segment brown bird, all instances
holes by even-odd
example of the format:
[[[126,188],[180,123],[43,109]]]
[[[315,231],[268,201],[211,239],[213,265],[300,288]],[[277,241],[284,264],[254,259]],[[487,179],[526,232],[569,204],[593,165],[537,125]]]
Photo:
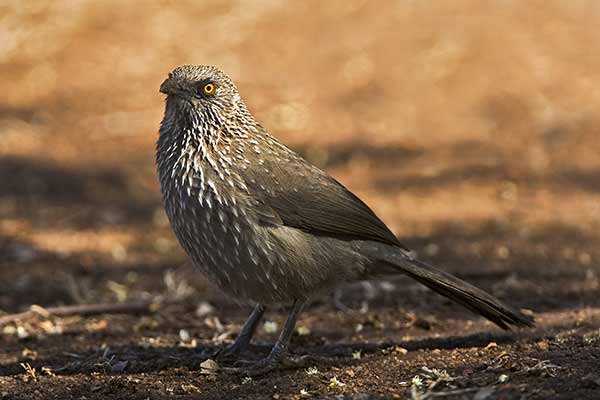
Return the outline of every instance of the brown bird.
[[[159,89],[167,95],[165,113],[160,127],[156,155],[157,168],[165,209],[176,236],[196,267],[225,292],[237,299],[255,304],[255,308],[234,343],[219,355],[236,356],[246,348],[267,306],[278,303],[291,305],[288,319],[268,357],[251,366],[247,371],[258,374],[275,368],[284,355],[298,316],[305,303],[313,294],[329,290],[342,283],[391,274],[406,274],[438,293],[489,319],[505,330],[510,325],[533,326],[533,319],[472,285],[414,258],[368,206],[336,180],[298,155],[269,134],[249,112],[233,82],[225,73],[212,66],[186,65],[174,69]]]

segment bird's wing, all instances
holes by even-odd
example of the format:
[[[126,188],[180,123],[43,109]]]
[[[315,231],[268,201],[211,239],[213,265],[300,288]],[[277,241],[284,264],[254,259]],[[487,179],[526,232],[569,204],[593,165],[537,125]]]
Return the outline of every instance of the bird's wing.
[[[367,205],[332,177],[306,161],[283,145],[277,144],[285,154],[278,158],[273,156],[255,160],[244,172],[245,180],[252,197],[258,200],[257,214],[260,221],[267,224],[280,224],[300,229],[316,235],[331,236],[343,239],[373,240],[405,248],[388,228]]]

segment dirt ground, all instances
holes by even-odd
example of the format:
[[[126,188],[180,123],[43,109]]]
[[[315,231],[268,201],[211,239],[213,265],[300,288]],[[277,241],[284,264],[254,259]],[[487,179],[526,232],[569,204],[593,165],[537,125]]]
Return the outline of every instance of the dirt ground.
[[[461,2],[315,2],[168,2],[10,2],[0,5],[0,312],[0,318],[37,306],[35,315],[0,326],[0,399],[301,399],[305,398],[600,399],[600,40],[600,6],[597,1]],[[363,198],[403,241],[424,259],[535,315],[537,327],[505,332],[402,276],[341,287],[335,293],[315,299],[301,316],[291,347],[292,357],[310,356],[305,365],[251,378],[202,369],[207,354],[232,340],[250,310],[221,294],[190,267],[171,232],[162,209],[154,169],[154,144],[164,102],[157,89],[171,68],[182,63],[217,64],[232,75],[251,110],[272,133],[330,173]],[[149,313],[54,316],[43,312],[48,306],[153,302]],[[284,320],[285,309],[271,309],[247,358],[256,359],[266,354]]]

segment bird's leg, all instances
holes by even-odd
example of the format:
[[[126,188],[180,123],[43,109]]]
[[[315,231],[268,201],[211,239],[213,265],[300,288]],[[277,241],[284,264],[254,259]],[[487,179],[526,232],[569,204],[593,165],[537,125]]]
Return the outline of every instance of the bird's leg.
[[[275,369],[284,357],[289,345],[290,339],[293,333],[299,313],[301,312],[305,302],[303,302],[296,300],[292,306],[285,324],[276,343],[272,348],[269,355],[263,359],[246,367],[228,369],[229,371],[236,372],[242,372],[248,375],[260,375]]]
[[[242,353],[247,349],[259,323],[266,309],[266,307],[260,304],[257,304],[248,318],[243,325],[240,332],[234,342],[230,345],[218,351],[214,356],[214,357],[218,359],[237,358],[238,355]]]

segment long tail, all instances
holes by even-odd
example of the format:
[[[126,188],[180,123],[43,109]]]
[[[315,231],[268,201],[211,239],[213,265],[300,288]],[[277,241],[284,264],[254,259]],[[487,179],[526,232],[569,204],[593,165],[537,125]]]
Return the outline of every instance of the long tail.
[[[496,298],[478,288],[443,271],[437,269],[426,263],[411,257],[402,251],[394,251],[394,254],[387,254],[383,261],[398,271],[413,278],[434,291],[460,304],[474,312],[485,317],[503,329],[509,329],[509,325],[522,326],[534,326],[534,318],[523,313],[505,304]]]

